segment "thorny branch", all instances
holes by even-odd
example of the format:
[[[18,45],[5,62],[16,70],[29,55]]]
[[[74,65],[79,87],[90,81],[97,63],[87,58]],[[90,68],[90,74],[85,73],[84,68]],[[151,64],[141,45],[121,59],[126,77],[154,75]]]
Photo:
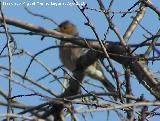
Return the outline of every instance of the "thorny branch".
[[[4,30],[6,31],[0,33],[5,33],[8,38],[9,38],[8,31],[6,25],[10,25],[27,30],[30,32],[18,33],[14,32],[9,34],[17,34],[42,35],[59,39],[63,39],[65,41],[71,42],[79,46],[86,48],[92,48],[93,50],[86,53],[86,56],[81,57],[81,60],[85,60],[89,58],[90,61],[85,61],[81,64],[83,68],[93,63],[94,60],[108,58],[109,65],[113,68],[109,71],[116,77],[118,85],[117,89],[121,90],[124,86],[126,90],[126,94],[119,92],[119,94],[105,93],[96,93],[88,92],[85,87],[83,87],[81,83],[84,75],[80,75],[82,70],[76,70],[73,76],[69,76],[70,85],[59,97],[53,91],[42,85],[41,85],[34,80],[12,69],[12,55],[18,55],[22,53],[12,54],[11,51],[10,41],[7,39],[7,44],[8,54],[5,56],[0,54],[0,57],[9,57],[9,68],[4,66],[0,65],[0,69],[7,71],[10,75],[0,75],[14,82],[29,90],[30,88],[20,83],[12,77],[12,75],[17,76],[34,85],[38,87],[49,94],[56,98],[51,98],[43,96],[48,103],[41,104],[37,106],[29,107],[21,105],[17,102],[12,102],[7,104],[3,102],[0,102],[0,105],[3,105],[23,109],[25,110],[18,114],[24,114],[30,112],[34,115],[41,118],[45,118],[50,115],[54,114],[55,120],[59,118],[63,121],[64,120],[63,107],[67,108],[73,119],[76,120],[75,111],[76,110],[72,108],[72,104],[80,104],[89,106],[95,108],[85,111],[77,111],[77,113],[84,112],[89,112],[120,109],[127,111],[127,119],[133,119],[133,107],[144,106],[144,107],[153,105],[155,106],[159,106],[159,102],[138,102],[140,98],[132,96],[132,92],[130,76],[135,75],[139,82],[158,100],[160,99],[159,89],[160,90],[159,84],[159,80],[152,73],[145,62],[149,60],[159,59],[159,57],[149,57],[150,54],[154,47],[160,45],[157,42],[160,35],[158,30],[157,35],[153,35],[141,43],[129,45],[128,42],[130,38],[138,26],[144,15],[147,7],[151,8],[154,11],[160,16],[160,12],[152,3],[148,1],[140,0],[140,5],[138,9],[133,11],[137,13],[123,36],[120,33],[116,27],[110,16],[110,13],[114,13],[111,9],[114,4],[114,0],[110,1],[110,5],[108,10],[106,10],[101,0],[97,0],[100,7],[100,10],[97,12],[102,12],[105,16],[109,25],[109,29],[111,29],[117,36],[120,42],[109,42],[104,44],[97,33],[91,21],[85,13],[85,9],[97,11],[97,9],[91,9],[87,6],[84,6],[84,9],[80,9],[83,14],[87,20],[87,24],[93,31],[96,36],[96,40],[94,39],[88,39],[80,37],[78,38],[58,32],[54,30],[46,29],[42,27],[18,20],[14,20],[3,16],[3,12],[1,10],[0,22],[4,24]],[[31,57],[30,65],[27,67],[29,68],[32,62],[33,61],[37,62],[44,68],[45,68],[49,75],[58,80],[53,71],[35,57],[51,48],[47,48],[39,52],[34,55],[24,50],[23,50],[23,54],[25,54]],[[114,60],[124,67],[125,73],[125,78],[126,84],[121,84],[119,78],[119,73],[115,70],[113,65],[110,59]],[[97,102],[94,100],[102,100],[107,102],[108,101],[101,97],[106,95],[109,96],[115,96],[120,97],[124,104],[118,102],[106,103]],[[143,46],[149,46],[145,54],[143,55],[139,55],[135,53],[136,49]],[[21,118],[31,120],[36,117],[26,117],[22,115],[15,115],[8,114],[0,116]],[[140,119],[146,120],[146,115],[148,110],[142,109],[141,114],[144,116]],[[82,95],[83,94],[75,95],[75,94],[79,93],[80,87],[85,90],[86,94]],[[0,93],[5,99],[8,99],[4,92],[2,90]],[[38,95],[42,95],[34,90],[30,90]],[[87,96],[90,100],[89,101],[85,99],[85,101],[81,98],[86,98]],[[53,113],[56,113],[55,108],[59,111],[57,115]],[[38,112],[47,112],[42,115]],[[131,13],[129,11],[121,13]],[[101,107],[103,109],[97,109],[97,107]],[[37,16],[34,12],[30,13]],[[135,46],[135,49],[130,49]],[[38,16],[44,17],[45,16],[38,15]],[[77,86],[70,86],[75,84]],[[89,42],[93,40],[95,42]],[[55,117],[59,115],[61,117]],[[78,101],[74,99],[79,99]],[[140,116],[142,115],[136,113]],[[60,85],[63,87],[63,84]],[[152,42],[149,41],[152,40]]]

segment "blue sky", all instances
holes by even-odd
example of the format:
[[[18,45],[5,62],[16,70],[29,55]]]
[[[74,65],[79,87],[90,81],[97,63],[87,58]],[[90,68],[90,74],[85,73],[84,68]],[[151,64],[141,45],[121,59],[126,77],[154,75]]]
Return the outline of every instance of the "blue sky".
[[[94,34],[90,28],[83,24],[87,21],[82,14],[76,6],[43,6],[37,4],[34,6],[30,6],[28,7],[31,11],[47,16],[51,18],[58,23],[68,20],[74,23],[77,27],[80,33],[80,36],[90,38],[95,38]],[[18,48],[23,48],[29,52],[34,54],[43,49],[60,42],[53,38],[46,38],[42,41],[40,40],[41,36],[32,36],[28,35],[24,37],[24,35],[13,35],[17,43]],[[52,23],[39,17],[35,17],[27,13],[23,5],[18,6],[12,5],[14,6],[3,6],[4,15],[10,18],[19,19],[23,21],[51,29],[57,27]],[[87,15],[93,23],[98,33],[100,38],[103,39],[108,26],[107,22],[105,18],[102,13],[97,12],[89,10],[85,10]],[[144,19],[141,23],[144,26],[152,33],[154,34],[158,31],[160,24],[158,17],[153,11],[148,9],[146,12]],[[56,68],[57,66],[61,65],[58,55],[58,49],[52,49],[38,56],[38,59],[47,65],[52,68]],[[123,19],[120,14],[115,14],[113,21],[121,34],[123,35],[131,21],[132,21],[131,16],[134,16],[136,14],[128,14]],[[30,60],[30,58],[26,56],[20,56],[18,57],[13,57],[13,68],[19,72],[24,73],[25,70]],[[137,0],[115,0],[113,7],[113,11],[125,11],[133,5]],[[43,68],[35,63],[33,63],[31,68],[28,74],[29,77],[36,80],[40,76],[47,72]],[[139,27],[138,28],[130,39],[129,43],[136,43],[144,41],[145,39],[143,35],[149,36],[146,32]],[[145,93],[146,98],[152,99],[154,98],[147,93],[143,86],[139,85],[139,83],[132,78],[133,88],[137,89],[134,91],[135,95],[139,95]],[[49,77],[47,79],[40,82],[40,83],[53,90],[54,92],[59,93],[60,89],[58,83],[54,82],[55,83],[48,83],[53,78]],[[87,121],[96,121],[105,116],[104,119],[108,119],[106,116],[107,112],[100,112],[98,113],[93,113],[93,119],[88,115],[85,114],[87,118]],[[26,97],[24,98],[16,99],[25,102],[28,104],[39,104],[43,102],[43,100],[38,100],[41,98],[34,97],[34,103],[31,97]],[[49,0],[35,0],[33,1],[29,0],[25,0],[24,3],[41,2],[46,3],[51,1],[56,3],[61,2],[63,3],[72,2],[72,0],[53,0],[55,1]],[[20,94],[26,94],[30,92],[14,84],[13,85],[13,94],[17,95]],[[79,2],[86,2],[89,8],[94,8],[99,9],[98,5],[96,0],[79,0]],[[0,89],[8,91],[7,86],[8,80],[0,77],[1,82],[0,83]],[[118,41],[118,39],[112,31],[106,38],[111,41]],[[0,48],[1,50],[6,42],[4,35],[0,35]],[[17,31],[19,32],[24,30],[15,27],[9,26],[9,31]],[[155,73],[158,69],[157,66],[160,66],[160,63],[155,63],[157,64],[151,66],[151,68]],[[114,117],[116,116],[112,112],[109,120],[113,120],[118,121],[118,117]],[[9,63],[4,59],[0,59],[0,64],[5,66]],[[160,0],[153,0],[152,2],[160,8]],[[7,0],[3,0],[6,2],[14,2],[19,3],[23,0],[13,0],[15,1]],[[56,74],[62,77],[62,71],[57,71]],[[144,48],[136,50],[139,53],[143,53]],[[90,87],[89,90],[94,91],[94,87]],[[41,93],[45,93],[41,90],[35,90]],[[108,1],[105,2],[106,7],[108,7]],[[117,67],[117,70],[121,71],[121,67]],[[31,85],[26,82],[29,86],[35,88],[35,87]],[[0,110],[0,113],[4,112],[4,110]],[[157,121],[159,119],[153,119],[153,121]],[[15,79],[20,80],[19,77]],[[5,71],[1,73],[6,73]]]

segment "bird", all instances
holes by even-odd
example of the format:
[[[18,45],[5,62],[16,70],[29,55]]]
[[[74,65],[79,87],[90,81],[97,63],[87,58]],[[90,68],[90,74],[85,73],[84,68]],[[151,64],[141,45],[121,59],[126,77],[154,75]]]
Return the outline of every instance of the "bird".
[[[65,68],[66,68],[73,73],[76,68],[77,61],[82,55],[86,53],[89,49],[76,46],[76,45],[70,42],[61,40],[60,43],[61,46],[63,46],[59,48],[59,56],[61,61]],[[86,68],[84,72],[85,76],[87,76],[93,79],[98,80],[99,80],[109,92],[116,92],[116,89],[114,85],[107,79],[102,70],[102,66],[100,66],[100,62],[98,60],[91,65]],[[77,29],[76,25],[75,25],[69,21],[65,21],[60,24],[59,24],[58,28],[54,29],[57,31],[66,34],[71,35],[75,37],[79,37],[79,33]],[[74,46],[76,47],[73,47]]]

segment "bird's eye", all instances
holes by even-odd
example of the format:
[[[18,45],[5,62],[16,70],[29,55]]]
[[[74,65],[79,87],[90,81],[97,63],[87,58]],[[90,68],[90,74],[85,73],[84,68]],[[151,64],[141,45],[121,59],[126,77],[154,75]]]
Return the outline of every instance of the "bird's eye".
[[[65,31],[66,27],[66,26],[64,26],[63,28]]]

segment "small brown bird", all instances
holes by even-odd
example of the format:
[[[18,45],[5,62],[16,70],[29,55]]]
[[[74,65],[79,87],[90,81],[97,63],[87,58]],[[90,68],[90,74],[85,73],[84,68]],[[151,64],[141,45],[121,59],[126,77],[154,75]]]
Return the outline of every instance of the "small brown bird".
[[[75,47],[73,48],[75,45],[69,42],[62,41],[61,40],[60,45],[64,45],[66,47],[63,47],[59,48],[59,55],[62,62],[64,66],[65,67],[72,72],[76,69],[76,64],[77,60],[89,49],[85,48]],[[97,80],[99,80],[105,87],[109,92],[116,92],[116,90],[113,84],[105,77],[103,71],[102,73],[102,68],[100,68],[100,64],[97,60],[93,65],[88,66],[84,72],[85,75]],[[64,21],[66,22],[61,23],[57,29],[56,30],[62,33],[68,34],[77,37],[79,36],[79,34],[75,25],[68,21]]]

